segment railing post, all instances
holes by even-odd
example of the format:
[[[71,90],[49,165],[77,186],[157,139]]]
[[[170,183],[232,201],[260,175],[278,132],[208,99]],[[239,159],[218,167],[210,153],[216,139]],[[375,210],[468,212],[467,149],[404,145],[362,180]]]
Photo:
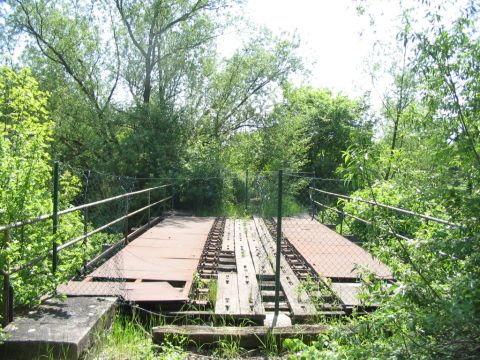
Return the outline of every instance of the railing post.
[[[161,217],[163,218],[165,217],[166,207],[166,203],[164,200],[161,204],[162,206],[161,213]],[[165,199],[167,196],[167,187],[163,187],[161,190],[161,199]]]
[[[340,221],[340,234],[343,235],[343,226],[344,218],[343,205],[340,205],[340,211],[339,215]]]
[[[129,219],[128,215],[129,211],[129,200],[130,196],[127,196],[126,199],[125,215],[124,228],[124,232],[125,244],[128,244],[128,235],[129,229],[128,231],[129,225]]]
[[[279,297],[280,289],[280,261],[281,251],[282,229],[282,206],[283,186],[282,181],[283,175],[283,171],[279,169],[278,174],[278,197],[277,226],[276,233],[277,231],[276,248],[276,255],[275,278],[275,316],[279,315],[279,305],[280,295]]]
[[[324,224],[325,224],[325,206],[330,206],[327,203],[327,199],[325,194],[321,193],[321,199],[323,203],[324,206],[322,207],[321,214],[321,223]]]
[[[10,278],[8,274],[4,274],[3,277],[3,295],[2,293],[3,299],[2,297],[3,303],[3,309],[2,313],[3,317],[2,322],[3,320],[3,327],[6,327],[10,322],[11,315],[10,302],[10,288],[11,290],[10,282]]]
[[[88,207],[84,209],[83,214],[83,233],[85,237],[84,242],[83,240],[82,244],[84,247],[87,245],[88,239]],[[84,204],[88,203],[88,197],[89,183],[90,171],[87,171],[83,174],[86,178],[84,194]],[[86,267],[87,261],[87,253],[86,249],[84,249],[83,254],[83,260],[82,262],[83,274],[86,274],[87,270],[87,265]]]
[[[174,206],[174,201],[175,193],[174,182],[172,179],[171,190],[171,210],[173,214]]]
[[[9,306],[8,318],[9,322],[13,322],[13,308],[14,296],[14,292],[13,287],[10,281],[9,282],[9,296],[8,300]]]
[[[245,178],[245,210],[249,209],[248,208],[248,169],[246,169]]]
[[[53,226],[52,231],[53,235],[52,252],[52,272],[54,275],[57,269],[58,259],[58,253],[57,248],[56,235],[58,227],[58,214],[59,192],[59,162],[55,160],[54,164],[53,175]]]
[[[309,197],[311,205],[311,219],[313,220],[316,214],[315,215],[316,210],[314,200],[314,190],[312,189],[316,189],[315,182],[315,172],[313,172],[313,178],[310,185],[311,185],[308,190],[309,190]]]
[[[5,265],[3,269],[3,280],[2,303],[2,326],[5,327],[13,320],[13,292],[10,281],[10,277],[8,273],[8,262],[5,258]],[[4,247],[5,251],[8,247],[10,242],[10,229],[6,229],[4,232]]]
[[[85,208],[84,211],[84,216],[83,231],[85,238],[83,241],[83,246],[85,246],[87,244],[88,240],[88,235],[87,237],[88,231],[88,208]],[[85,251],[83,251],[83,263],[82,265],[83,269],[83,273],[86,274],[87,270],[86,263],[87,265],[87,258],[86,260],[87,252]]]
[[[150,190],[147,192],[148,196],[148,206],[149,206],[147,210],[148,222],[147,222],[149,227],[150,227],[151,211],[150,207],[151,201],[151,194]]]

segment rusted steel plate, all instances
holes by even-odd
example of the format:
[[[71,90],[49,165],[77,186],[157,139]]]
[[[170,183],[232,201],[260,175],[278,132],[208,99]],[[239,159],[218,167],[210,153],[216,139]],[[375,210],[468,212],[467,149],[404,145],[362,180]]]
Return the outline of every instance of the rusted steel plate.
[[[150,280],[181,281],[187,281],[193,279],[193,274],[198,263],[198,259],[190,259],[154,258],[141,258],[125,253],[116,255],[117,259],[112,265],[111,261],[107,266],[103,265],[91,274],[94,278],[116,278],[133,280],[137,279]]]
[[[167,246],[163,247],[146,247],[131,246],[124,252],[123,257],[133,258],[140,258],[141,260],[146,262],[153,261],[156,259],[163,259],[167,260],[167,264],[169,259],[184,259],[197,260],[200,258],[201,252],[196,249],[192,249],[185,244],[181,247],[178,246],[176,247]]]
[[[126,301],[146,302],[167,301],[171,302],[184,301],[188,301],[188,296],[182,293],[183,289],[175,288],[167,282],[81,282],[70,281],[67,285],[60,285],[58,289],[60,294],[64,294],[68,296],[122,296]]]
[[[72,282],[59,288],[67,292],[78,292],[81,288],[84,295],[89,295],[87,291],[96,292],[107,291],[127,292],[123,296],[132,301],[186,301],[201,254],[209,232],[214,222],[214,218],[186,217],[179,217],[168,218],[147,231],[129,244],[91,274],[93,281],[76,285]],[[165,281],[176,282],[185,282],[183,288],[174,288]],[[124,279],[128,281],[108,282],[108,279]],[[138,280],[149,280],[154,282],[142,282]],[[108,286],[100,286],[96,284],[111,284]],[[94,281],[99,278],[107,282]]]
[[[188,248],[196,251],[200,251],[204,248],[199,243],[197,234],[195,237],[182,237],[181,242],[177,239],[146,239],[142,238],[140,239],[136,239],[131,243],[129,245],[134,248],[138,247],[142,247],[155,248],[157,247],[162,248]]]
[[[287,217],[282,219],[282,229],[283,233],[291,243],[301,254],[305,259],[316,271],[320,276],[330,278],[356,278],[359,274],[359,267],[367,268],[379,277],[387,279],[393,279],[392,275],[388,267],[381,262],[364,249],[352,242],[315,220],[300,217],[296,218],[291,218]]]

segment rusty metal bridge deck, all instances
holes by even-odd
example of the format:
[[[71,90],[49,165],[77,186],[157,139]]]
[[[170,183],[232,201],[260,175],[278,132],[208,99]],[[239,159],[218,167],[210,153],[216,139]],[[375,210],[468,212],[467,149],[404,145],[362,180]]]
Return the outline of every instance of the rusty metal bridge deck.
[[[58,291],[68,296],[122,296],[126,301],[141,302],[186,302],[197,266],[208,234],[214,222],[214,218],[208,218],[175,216],[168,218],[154,226],[132,241],[110,259],[81,281],[71,281],[67,284],[59,286]]]
[[[272,255],[275,251],[275,236],[271,220],[256,217],[247,221],[218,218],[174,216],[160,222],[129,243],[125,247],[81,281],[72,281],[58,288],[59,292],[71,296],[116,296],[132,302],[165,303],[184,304],[188,302],[208,303],[208,288],[195,287],[195,272],[204,285],[212,281],[217,281],[216,300],[211,309],[215,314],[264,318],[266,313],[272,310],[272,285],[275,268]],[[281,260],[281,277],[282,311],[289,313],[295,318],[314,316],[319,307],[314,300],[315,294],[299,294],[300,284],[310,276],[326,287],[330,295],[324,295],[321,310],[334,308],[333,304],[340,304],[344,308],[359,305],[357,294],[360,288],[357,270],[359,266],[369,268],[378,278],[393,279],[389,269],[366,250],[315,220],[303,217],[283,218],[283,236]]]

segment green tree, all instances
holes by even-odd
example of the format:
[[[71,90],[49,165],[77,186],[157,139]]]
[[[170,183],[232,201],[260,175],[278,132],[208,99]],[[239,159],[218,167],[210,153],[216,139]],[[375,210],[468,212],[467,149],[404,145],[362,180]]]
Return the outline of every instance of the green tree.
[[[0,156],[2,160],[0,166],[0,224],[5,225],[51,213],[52,209],[52,166],[50,154],[53,123],[47,111],[47,94],[39,90],[38,84],[28,70],[15,71],[6,67],[0,67]],[[26,263],[40,255],[47,255],[53,241],[50,221],[11,230],[7,240],[6,233],[1,234],[2,251],[0,253],[0,266],[7,271]],[[45,293],[52,290],[58,281],[71,274],[72,268],[78,267],[79,263],[67,256],[60,268],[66,271],[57,277],[51,275],[51,266],[48,260],[12,275],[16,304],[26,304],[37,301]],[[64,238],[80,232],[83,227],[79,214],[70,214],[63,219],[63,225],[57,233],[57,242],[62,243]],[[69,205],[78,191],[78,180],[66,172],[62,174],[61,183],[64,190],[60,198],[62,207]]]
[[[335,177],[336,168],[343,163],[342,153],[361,136],[370,126],[369,122],[364,122],[363,115],[366,107],[360,101],[354,100],[340,94],[334,94],[328,90],[314,89],[310,87],[300,88],[286,87],[284,94],[284,104],[278,106],[275,116],[279,119],[292,118],[303,126],[306,138],[308,139],[307,146],[308,151],[303,169],[305,171],[315,172],[317,176],[325,178]]]

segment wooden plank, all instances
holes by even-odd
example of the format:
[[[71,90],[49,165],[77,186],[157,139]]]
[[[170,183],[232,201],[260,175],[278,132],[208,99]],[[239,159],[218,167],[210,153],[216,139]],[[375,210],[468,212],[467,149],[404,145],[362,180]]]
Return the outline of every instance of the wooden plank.
[[[235,247],[234,242],[234,222],[231,218],[227,218],[225,222],[224,233],[222,243],[222,248],[221,250],[225,252],[233,252]]]
[[[248,220],[246,227],[246,236],[248,243],[250,251],[252,261],[257,275],[262,275],[273,276],[274,272],[272,267],[268,260],[262,244],[258,233],[256,229],[255,224],[253,220]]]
[[[222,316],[227,315],[240,315],[239,292],[237,274],[235,273],[219,273],[217,280],[217,294],[215,308],[215,314]]]
[[[301,288],[300,282],[289,265],[283,254],[280,257],[280,280],[283,290],[288,301],[294,318],[296,316],[302,317],[307,316],[312,316],[316,314],[316,309],[309,297]],[[275,241],[270,234],[262,218],[254,217],[254,221],[262,243],[266,252],[270,254],[276,254],[276,245]],[[272,267],[275,271],[275,262],[272,260]]]
[[[325,325],[299,325],[280,327],[256,326],[242,327],[219,327],[192,325],[181,326],[168,325],[153,328],[153,341],[159,345],[165,340],[174,335],[188,338],[190,343],[198,347],[204,344],[214,344],[226,338],[238,339],[239,344],[242,348],[249,349],[263,347],[267,341],[272,341],[272,337],[277,344],[282,342],[285,338],[300,337],[306,343],[317,340],[319,335],[327,331],[329,327]]]
[[[243,225],[243,220],[237,219],[235,222],[235,253],[237,268],[237,274],[239,294],[240,315],[248,315],[265,316],[265,312],[262,304],[260,290],[251,256],[250,255],[250,250]]]

